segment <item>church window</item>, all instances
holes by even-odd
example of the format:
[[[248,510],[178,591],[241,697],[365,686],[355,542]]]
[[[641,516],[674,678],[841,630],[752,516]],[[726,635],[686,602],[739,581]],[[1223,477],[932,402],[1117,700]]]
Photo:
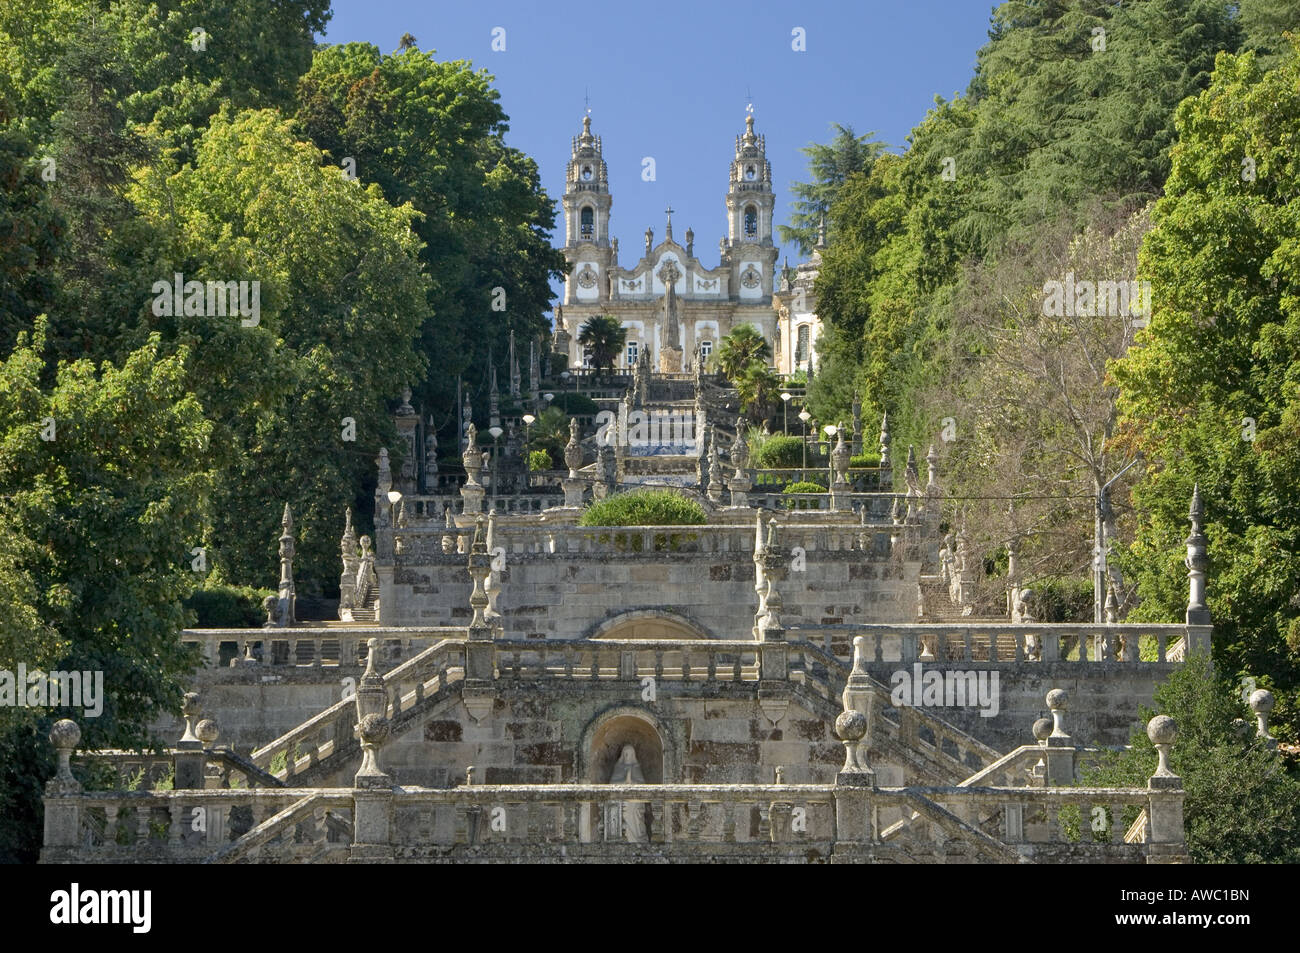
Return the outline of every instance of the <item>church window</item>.
[[[748,239],[757,237],[758,231],[758,221],[756,208],[752,206],[748,206],[745,210],[744,217],[744,236]]]
[[[630,368],[635,366],[638,360],[639,354],[639,342],[635,341],[631,341],[627,343],[626,360],[627,366]]]
[[[807,361],[809,357],[810,341],[810,326],[806,324],[799,326],[795,359],[795,367],[803,366]]]
[[[713,349],[713,342],[710,340],[703,340],[700,345],[701,357],[706,360],[710,357]]]
[[[594,239],[595,235],[594,224],[594,215],[591,207],[584,207],[581,211],[580,238],[588,240]]]

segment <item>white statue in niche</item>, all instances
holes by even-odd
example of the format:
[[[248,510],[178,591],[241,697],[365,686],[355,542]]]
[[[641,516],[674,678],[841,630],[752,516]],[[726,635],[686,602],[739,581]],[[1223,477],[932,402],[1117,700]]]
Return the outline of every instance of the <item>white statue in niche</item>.
[[[644,842],[648,840],[644,815],[646,802],[642,801],[622,801],[611,805],[609,816],[611,822],[620,823],[624,840],[631,842]],[[645,779],[636,756],[634,745],[624,744],[619,760],[615,764],[609,780],[610,784],[645,784]]]

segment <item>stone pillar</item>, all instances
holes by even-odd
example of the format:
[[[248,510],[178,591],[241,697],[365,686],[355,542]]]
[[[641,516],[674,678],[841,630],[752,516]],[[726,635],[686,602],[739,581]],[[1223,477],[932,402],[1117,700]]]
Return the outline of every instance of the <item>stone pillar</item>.
[[[579,438],[579,425],[575,417],[570,419],[570,438],[564,453],[565,463],[568,468],[568,476],[562,483],[565,495],[565,506],[578,508],[582,507],[586,483],[579,477],[578,470],[583,464],[583,456]]]
[[[204,785],[204,770],[207,758],[203,750],[204,746],[195,729],[201,713],[201,700],[198,693],[190,692],[185,694],[181,711],[185,724],[185,729],[173,756],[174,768],[174,790],[202,789]]]
[[[1191,531],[1186,541],[1187,549],[1186,566],[1188,570],[1189,586],[1189,598],[1186,614],[1187,625],[1210,626],[1212,621],[1205,602],[1206,590],[1206,574],[1208,563],[1206,539],[1202,531],[1203,507],[1197,483],[1195,487],[1189,513]]]
[[[483,466],[482,454],[477,445],[477,429],[471,422],[467,430],[467,444],[462,456],[462,462],[467,474],[467,481],[461,488],[464,515],[482,513],[485,491],[478,478]]]
[[[1168,756],[1177,735],[1176,722],[1168,716],[1158,715],[1149,722],[1147,730],[1148,737],[1157,749],[1159,761],[1155,772],[1148,782],[1149,805],[1148,810],[1147,864],[1190,863],[1185,840],[1183,809],[1185,795],[1181,780],[1169,767]]]
[[[723,490],[722,475],[722,466],[716,438],[716,430],[710,425],[709,432],[708,473],[707,496],[710,501],[716,504],[721,503]]]
[[[489,603],[485,583],[491,572],[491,558],[484,539],[484,520],[480,515],[476,522],[474,539],[471,545],[467,569],[474,583],[470,599],[473,616],[467,629],[465,678],[462,690],[462,699],[467,709],[476,722],[490,713],[494,704],[495,650],[493,643],[493,630],[488,622],[486,613]]]
[[[1068,708],[1068,693],[1060,688],[1047,692],[1046,700],[1052,715],[1053,725],[1051,734],[1047,737],[1045,754],[1046,766],[1046,786],[1061,787],[1073,785],[1075,778],[1075,747],[1073,739],[1066,733],[1063,722],[1065,712]]]
[[[355,585],[360,561],[357,538],[353,526],[350,506],[345,511],[345,526],[340,545],[340,551],[343,568],[340,580],[339,618],[343,621],[352,621],[351,611],[354,606]]]
[[[749,449],[744,437],[744,418],[738,417],[736,421],[736,437],[731,450],[731,460],[734,467],[734,473],[728,484],[731,494],[731,505],[739,507],[748,506],[747,493],[753,487],[748,473]]]
[[[1268,717],[1275,704],[1274,695],[1266,689],[1258,689],[1249,696],[1249,705],[1257,720],[1257,727],[1256,736],[1269,748],[1276,749],[1277,741],[1270,733],[1268,723]]]
[[[56,853],[70,852],[80,844],[80,796],[83,788],[71,773],[70,759],[81,738],[81,731],[75,722],[69,719],[60,719],[51,727],[49,737],[58,758],[56,774],[46,783],[44,803],[44,834],[42,860],[46,861],[52,848]]]
[[[855,394],[851,405],[852,415],[852,444],[851,451],[854,456],[860,455],[863,451],[861,407],[860,395]]]
[[[394,422],[403,452],[403,459],[398,473],[397,488],[403,495],[417,493],[417,456],[416,431],[418,424],[418,415],[410,403],[411,392],[409,387],[403,387],[402,400],[394,415]]]
[[[850,450],[844,439],[843,427],[839,426],[837,430],[837,443],[831,454],[832,466],[834,477],[831,488],[831,507],[836,511],[848,511],[851,507],[850,487],[847,481],[847,473],[851,455]]]

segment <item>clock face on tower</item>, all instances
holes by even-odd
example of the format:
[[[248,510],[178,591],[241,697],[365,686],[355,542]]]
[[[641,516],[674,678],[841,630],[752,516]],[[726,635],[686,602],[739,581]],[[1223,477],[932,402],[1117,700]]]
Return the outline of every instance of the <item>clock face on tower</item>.
[[[748,180],[753,180],[756,178],[757,172],[755,165],[750,165],[745,168],[745,178]]]
[[[592,179],[593,175],[593,170],[591,166],[584,166],[581,171],[581,176],[584,181],[588,181]]]

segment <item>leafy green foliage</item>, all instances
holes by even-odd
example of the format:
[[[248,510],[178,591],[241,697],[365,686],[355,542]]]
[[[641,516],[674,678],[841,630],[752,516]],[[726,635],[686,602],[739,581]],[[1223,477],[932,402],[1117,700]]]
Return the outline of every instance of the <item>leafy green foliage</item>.
[[[771,358],[771,346],[758,330],[751,324],[741,324],[721,339],[716,358],[719,371],[734,383],[739,384],[742,378],[753,369],[766,367]]]
[[[533,472],[551,470],[554,466],[553,462],[549,452],[545,450],[531,450],[528,455],[528,469]]]
[[[1275,676],[1279,689],[1275,719],[1284,735],[1297,730],[1296,689],[1300,682],[1300,645],[1288,644],[1300,612],[1300,392],[1300,238],[1300,176],[1293,146],[1300,134],[1300,45],[1293,43],[1282,65],[1265,73],[1253,53],[1221,56],[1210,89],[1180,105],[1177,117],[1179,136],[1165,198],[1157,203],[1140,261],[1153,286],[1155,314],[1135,348],[1112,368],[1121,389],[1122,426],[1133,447],[1162,462],[1133,493],[1139,516],[1136,538],[1123,563],[1138,579],[1143,601],[1136,618],[1147,619],[1178,613],[1185,601],[1185,572],[1179,550],[1187,531],[1187,506],[1195,483],[1202,489],[1210,564],[1208,606],[1215,623],[1215,660],[1227,673]],[[1246,156],[1253,160],[1254,175],[1247,175]]]
[[[698,503],[670,490],[635,490],[615,495],[589,505],[580,518],[579,525],[591,526],[701,525],[707,522],[703,509]]]
[[[752,466],[759,468],[787,469],[800,467],[803,461],[802,452],[803,445],[800,437],[776,435],[768,438],[754,451],[751,461]]]
[[[392,208],[374,185],[362,187],[323,163],[319,150],[295,137],[290,124],[268,109],[235,114],[222,110],[197,143],[196,163],[168,177],[149,175],[132,192],[154,234],[160,263],[153,279],[169,282],[174,271],[201,280],[259,280],[261,311],[256,327],[230,316],[157,316],[145,307],[146,319],[171,341],[194,354],[189,383],[216,422],[210,452],[223,473],[211,500],[210,563],[235,582],[274,578],[279,521],[284,502],[292,504],[296,522],[299,581],[337,577],[337,539],[343,514],[371,474],[378,449],[395,441],[385,400],[423,372],[416,348],[426,287],[410,207]],[[356,443],[343,441],[343,418],[356,421]]]
[[[814,143],[800,150],[807,156],[811,182],[794,184],[791,188],[796,199],[791,217],[793,226],[777,226],[782,242],[797,241],[802,255],[809,255],[817,244],[822,226],[846,181],[853,175],[868,173],[876,159],[885,151],[885,145],[871,138],[874,133],[858,136],[851,127],[832,122],[833,137],[829,145]]]
[[[1189,853],[1194,863],[1300,863],[1300,843],[1294,834],[1300,827],[1300,783],[1294,762],[1271,750],[1254,738],[1254,721],[1233,680],[1215,672],[1203,654],[1190,657],[1154,694],[1158,710],[1176,720],[1178,733],[1169,758],[1172,771],[1181,777],[1185,792],[1184,819]],[[1111,756],[1098,768],[1084,772],[1082,785],[1144,787],[1157,759],[1143,727],[1155,712],[1144,709],[1127,751]]]
[[[577,340],[580,345],[591,348],[593,367],[611,372],[614,362],[623,351],[625,346],[627,330],[617,318],[607,315],[594,315],[583,323],[579,330]]]
[[[820,483],[811,481],[802,481],[789,484],[782,492],[786,494],[815,493],[826,493],[826,487]]]
[[[266,614],[261,605],[265,598],[274,594],[275,590],[244,587],[209,581],[206,585],[194,591],[185,601],[185,606],[196,614],[195,626],[215,628],[242,628],[257,627],[265,621]]]
[[[566,267],[562,253],[550,246],[555,207],[541,186],[536,161],[504,144],[507,121],[487,70],[476,71],[465,61],[441,62],[410,44],[387,56],[368,43],[321,47],[298,87],[296,115],[302,127],[336,164],[351,157],[361,184],[376,184],[392,205],[410,204],[420,215],[412,225],[423,244],[421,255],[429,281],[419,348],[428,361],[429,373],[422,383],[411,379],[416,401],[444,407],[451,406],[458,374],[478,393],[485,396],[490,352],[499,361],[505,354],[511,329],[527,356],[528,341],[549,336],[550,279],[561,277]]]

